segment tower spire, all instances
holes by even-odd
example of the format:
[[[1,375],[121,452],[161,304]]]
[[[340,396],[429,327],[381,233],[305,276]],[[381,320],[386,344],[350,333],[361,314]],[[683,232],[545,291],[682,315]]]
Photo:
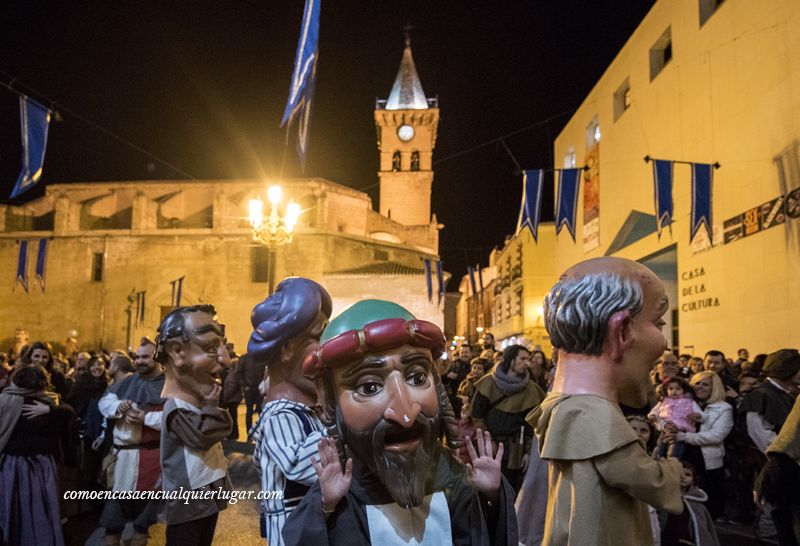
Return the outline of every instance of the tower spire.
[[[400,66],[393,86],[386,103],[386,110],[393,110],[410,109],[415,110],[428,109],[428,103],[417,73],[412,55],[410,33],[412,29],[411,24],[406,24],[404,28],[405,44]]]

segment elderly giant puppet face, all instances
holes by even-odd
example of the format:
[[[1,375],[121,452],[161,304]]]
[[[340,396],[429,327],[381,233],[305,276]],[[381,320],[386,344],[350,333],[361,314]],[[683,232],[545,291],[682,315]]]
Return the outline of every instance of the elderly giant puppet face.
[[[202,404],[203,397],[210,393],[214,385],[218,380],[218,373],[226,366],[230,366],[230,358],[227,351],[224,327],[210,314],[200,311],[184,313],[184,335],[170,338],[164,342],[164,351],[166,355],[166,379],[164,395],[190,399],[196,404]]]
[[[349,446],[356,458],[381,479],[390,495],[402,506],[417,506],[423,501],[426,472],[432,465],[434,447],[440,435],[439,405],[433,371],[434,363],[429,349],[405,345],[399,348],[370,354],[350,364],[336,369],[333,375],[339,414],[338,418],[345,444]]]

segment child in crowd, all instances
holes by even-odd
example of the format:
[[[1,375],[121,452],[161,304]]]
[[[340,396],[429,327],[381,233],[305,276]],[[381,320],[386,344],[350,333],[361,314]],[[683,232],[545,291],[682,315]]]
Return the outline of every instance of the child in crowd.
[[[645,449],[648,454],[652,456],[652,446],[654,438],[652,425],[645,415],[639,414],[633,414],[625,417],[637,435],[640,443]],[[661,525],[659,519],[659,512],[653,507],[648,505],[648,509],[653,538],[653,546],[660,546]]]
[[[489,366],[489,361],[488,361],[480,357],[472,359],[470,372],[460,384],[457,392],[458,396],[465,399],[470,400],[474,397],[475,391],[475,383],[484,376]]]
[[[652,409],[648,415],[655,423],[658,430],[663,431],[666,424],[671,423],[683,432],[694,432],[696,428],[696,423],[704,421],[703,411],[694,399],[692,389],[686,381],[678,377],[673,377],[665,380],[659,388],[659,401]],[[668,444],[659,440],[658,447],[658,458],[671,457],[682,458],[685,449],[684,442],[675,442]]]
[[[476,434],[476,428],[471,419],[471,400],[467,399],[464,399],[461,409],[460,423],[461,437],[462,442],[466,442],[466,437],[475,438]],[[471,464],[471,462],[466,444],[463,447],[457,448],[454,455],[458,459],[465,464]]]
[[[661,546],[675,546],[691,544],[697,546],[719,546],[719,540],[710,514],[703,503],[707,501],[708,497],[704,491],[696,486],[695,468],[690,463],[682,461],[683,470],[680,482],[685,510],[679,515],[668,514],[665,522],[661,529]]]

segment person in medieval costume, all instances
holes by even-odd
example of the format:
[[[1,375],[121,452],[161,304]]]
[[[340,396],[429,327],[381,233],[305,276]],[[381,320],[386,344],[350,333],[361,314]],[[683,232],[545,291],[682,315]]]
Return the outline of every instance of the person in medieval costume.
[[[756,501],[764,506],[772,506],[771,515],[778,533],[779,546],[797,546],[800,542],[800,397],[797,397],[790,413],[779,433],[767,448],[767,462],[756,483]],[[795,349],[794,358],[800,359],[800,355]]]
[[[166,497],[165,512],[167,526],[165,543],[169,546],[209,546],[213,541],[219,512],[227,507],[227,499],[221,492],[231,493],[232,488],[228,474],[228,465],[220,442],[230,434],[232,427],[230,414],[218,405],[222,388],[217,376],[223,367],[231,364],[227,350],[224,325],[217,322],[213,305],[197,305],[189,307],[180,307],[170,312],[162,321],[158,329],[156,359],[164,365],[166,377],[162,394],[165,400],[161,428],[161,451],[162,483],[165,494],[182,490],[190,492],[191,500]]]
[[[112,384],[98,402],[98,410],[108,421],[112,436],[112,442],[109,453],[104,463],[106,483],[113,491],[156,491],[160,489],[161,477],[160,454],[160,433],[163,404],[161,393],[165,380],[162,365],[154,360],[156,344],[148,338],[142,338],[136,353],[135,367],[136,372],[118,383]],[[123,530],[129,521],[133,522],[134,534],[130,544],[134,546],[147,544],[149,527],[156,522],[159,504],[156,499],[107,499],[100,520],[100,525],[105,528],[105,546],[113,546],[121,544]]]
[[[501,475],[502,443],[494,456],[490,434],[476,430],[477,450],[468,442],[471,464],[463,466],[441,442],[444,435],[450,447],[458,447],[458,426],[434,364],[444,351],[445,339],[437,325],[419,320],[399,305],[381,300],[364,300],[353,305],[331,322],[322,335],[321,346],[304,360],[304,374],[316,380],[329,437],[322,439],[318,447],[319,461],[312,462],[319,478],[284,524],[283,535],[286,545],[329,544],[345,545],[440,544],[475,544],[514,545],[518,543],[513,491]]]
[[[258,362],[265,362],[269,376],[269,386],[264,405],[253,435],[255,441],[254,462],[260,473],[262,492],[282,491],[281,499],[267,494],[261,504],[261,530],[269,546],[283,545],[281,530],[288,515],[299,503],[305,493],[318,477],[310,461],[317,452],[317,445],[325,431],[318,414],[318,402],[314,383],[302,375],[302,363],[307,353],[316,349],[321,335],[330,317],[332,306],[331,298],[324,288],[308,278],[292,277],[281,281],[275,292],[254,308],[252,315],[253,330],[248,346],[248,356]]]
[[[578,544],[582,545],[653,544],[653,538],[647,504],[676,514],[683,510],[680,487],[681,465],[676,459],[657,461],[650,458],[622,413],[620,404],[639,408],[646,402],[650,370],[666,348],[662,316],[669,308],[663,286],[653,272],[632,260],[604,257],[582,262],[567,270],[545,298],[544,307],[545,323],[553,345],[558,350],[558,364],[552,391],[528,419],[538,435],[541,457],[550,463],[549,488],[544,545]]]

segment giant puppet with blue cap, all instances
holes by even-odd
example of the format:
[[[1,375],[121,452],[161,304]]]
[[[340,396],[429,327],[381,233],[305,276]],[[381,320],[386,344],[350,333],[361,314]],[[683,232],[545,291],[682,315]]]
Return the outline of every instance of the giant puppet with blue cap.
[[[471,463],[465,466],[452,457],[448,447],[458,447],[458,427],[433,362],[444,353],[445,338],[437,325],[418,319],[396,303],[378,300],[366,300],[356,303],[330,322],[322,335],[320,347],[307,355],[302,366],[306,376],[315,380],[329,435],[318,443],[318,459],[313,462],[318,479],[282,528],[285,544],[465,544],[518,544],[513,491],[500,473],[503,445],[494,448],[488,432],[476,431],[477,448],[468,442]]]

